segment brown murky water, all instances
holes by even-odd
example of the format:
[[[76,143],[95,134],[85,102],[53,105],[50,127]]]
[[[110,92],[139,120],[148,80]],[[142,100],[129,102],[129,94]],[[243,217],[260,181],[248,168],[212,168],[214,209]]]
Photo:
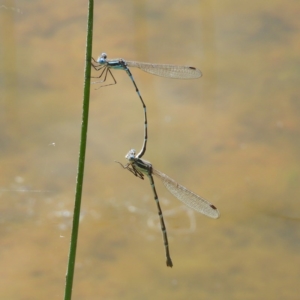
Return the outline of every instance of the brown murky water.
[[[300,4],[296,1],[250,2],[226,1],[125,1],[96,1],[93,51],[94,57],[105,51],[108,56],[150,62],[192,65],[201,69],[204,75],[201,79],[188,81],[172,80],[149,75],[138,70],[132,71],[148,108],[149,142],[145,159],[151,161],[155,167],[215,204],[221,212],[221,219],[213,220],[187,210],[157,182],[157,187],[167,225],[174,268],[165,267],[164,249],[155,205],[148,181],[141,181],[115,164],[114,160],[126,162],[124,156],[130,148],[140,149],[143,138],[143,110],[132,84],[125,72],[114,71],[118,85],[91,91],[90,120],[81,222],[73,299],[299,299],[300,231],[300,121],[299,79],[300,75]],[[74,196],[81,117],[87,3],[83,1],[72,2],[50,1],[7,1],[0,4],[0,62],[1,113],[0,124],[0,220],[1,224],[0,255],[1,272],[0,299],[62,299],[70,235]]]

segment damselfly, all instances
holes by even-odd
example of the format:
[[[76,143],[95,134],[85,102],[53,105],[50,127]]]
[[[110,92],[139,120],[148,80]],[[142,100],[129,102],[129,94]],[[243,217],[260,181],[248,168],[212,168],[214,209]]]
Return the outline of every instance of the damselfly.
[[[156,64],[140,62],[132,61],[127,61],[120,58],[114,59],[107,59],[107,53],[102,53],[96,61],[93,57],[92,60],[92,66],[96,71],[100,71],[100,75],[92,78],[98,78],[103,80],[97,81],[91,83],[101,83],[106,82],[107,77],[108,73],[112,78],[114,82],[107,85],[113,85],[117,83],[110,69],[125,70],[131,80],[141,101],[144,111],[144,140],[143,145],[141,151],[137,154],[136,158],[141,158],[144,154],[146,150],[147,142],[148,138],[147,129],[147,115],[146,106],[144,102],[130,70],[129,67],[135,67],[140,69],[144,71],[158,76],[171,78],[182,79],[193,79],[201,77],[202,75],[201,71],[193,67],[187,66],[181,66],[165,64]]]
[[[149,178],[158,210],[158,214],[160,218],[161,230],[162,230],[165,248],[166,258],[166,262],[167,266],[172,267],[173,265],[170,255],[169,246],[166,228],[163,216],[155,186],[154,180],[152,174],[159,178],[170,192],[178,199],[191,208],[207,216],[215,219],[220,216],[218,209],[212,204],[206,200],[179,184],[175,181],[165,174],[153,168],[151,163],[147,161],[137,157],[134,149],[131,149],[125,157],[130,161],[125,165],[118,162],[123,168],[128,170],[140,179],[144,179],[144,174]]]

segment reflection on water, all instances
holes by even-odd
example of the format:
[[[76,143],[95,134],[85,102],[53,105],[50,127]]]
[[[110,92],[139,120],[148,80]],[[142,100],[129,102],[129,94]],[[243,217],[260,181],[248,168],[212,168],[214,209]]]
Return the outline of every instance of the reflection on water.
[[[8,6],[1,4],[0,7],[0,9],[9,10],[15,13],[23,14],[23,11],[19,8],[12,6]]]
[[[221,212],[221,219],[212,220],[185,208],[158,183],[157,187],[168,231],[174,266],[171,270],[165,266],[164,252],[156,209],[149,183],[135,178],[114,164],[114,159],[125,163],[124,155],[132,148],[139,150],[143,141],[143,109],[130,80],[124,72],[114,71],[117,85],[91,91],[90,119],[84,189],[73,299],[290,299],[298,299],[298,291],[300,238],[299,233],[299,135],[299,10],[293,2],[273,1],[271,5],[258,2],[163,1],[103,1],[95,4],[94,57],[105,51],[109,56],[139,61],[195,66],[204,73],[201,79],[188,81],[160,78],[135,70],[131,70],[147,105],[149,141],[145,158],[176,180],[215,204]],[[86,2],[80,2],[74,7],[65,2],[15,2],[7,1],[0,4],[0,96],[0,165],[1,279],[0,299],[62,299],[72,219],[81,115],[81,103],[86,21]]]
[[[180,205],[171,209],[164,209],[163,213],[165,217],[170,218],[177,219],[175,218],[180,217],[184,214],[186,218],[187,225],[185,227],[175,228],[170,228],[168,225],[168,231],[172,231],[176,234],[185,234],[192,233],[196,231],[196,221],[195,212],[191,209],[184,205]],[[152,230],[156,230],[161,231],[161,227],[158,215],[151,211],[150,210],[142,209],[136,206],[132,205],[128,203],[117,203],[116,201],[112,201],[113,205],[119,208],[124,205],[130,213],[134,215],[134,214],[139,215],[139,218],[146,220],[147,226]],[[160,203],[161,202],[165,204],[170,204],[168,199],[160,199]],[[143,228],[143,233],[145,232],[145,228]]]

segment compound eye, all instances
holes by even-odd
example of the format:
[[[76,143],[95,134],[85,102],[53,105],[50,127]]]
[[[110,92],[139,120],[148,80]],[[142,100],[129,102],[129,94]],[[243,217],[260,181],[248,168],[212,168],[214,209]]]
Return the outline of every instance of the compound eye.
[[[100,64],[105,64],[106,62],[107,54],[105,53],[103,53],[98,57],[97,62]]]
[[[136,151],[133,149],[132,149],[126,154],[125,158],[129,160],[131,160],[135,158]]]

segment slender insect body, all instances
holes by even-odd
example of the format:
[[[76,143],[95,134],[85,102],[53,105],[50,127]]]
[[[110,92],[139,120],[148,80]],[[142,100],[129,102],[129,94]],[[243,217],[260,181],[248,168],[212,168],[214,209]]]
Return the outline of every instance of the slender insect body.
[[[166,64],[157,64],[140,62],[132,61],[126,61],[122,59],[107,59],[107,53],[102,53],[97,60],[92,58],[92,66],[96,71],[100,71],[100,75],[97,77],[92,77],[95,78],[104,79],[93,83],[102,83],[106,81],[108,74],[112,77],[114,83],[106,85],[113,85],[117,83],[110,69],[122,70],[126,71],[132,82],[135,88],[139,98],[143,106],[144,110],[144,140],[143,145],[141,151],[137,155],[138,158],[140,158],[145,154],[147,145],[147,115],[146,106],[142,98],[141,94],[129,69],[129,67],[135,67],[141,69],[141,70],[151,74],[163,77],[179,79],[193,79],[201,77],[202,75],[201,71],[193,67],[187,66],[181,66]]]
[[[106,81],[108,72],[110,74],[114,81],[113,85],[117,83],[110,69],[125,70],[128,75],[130,78],[134,86],[140,100],[142,104],[144,112],[144,140],[141,151],[139,152],[138,157],[142,157],[144,154],[146,150],[148,138],[147,125],[147,111],[146,106],[143,100],[139,90],[131,73],[125,61],[121,59],[113,60],[107,60],[107,56],[106,53],[102,53],[100,57],[99,57],[96,62],[93,58],[92,64],[93,68],[97,71],[103,70],[102,71],[98,77],[95,77],[100,79],[104,76],[103,80],[99,82],[92,82],[95,83],[101,83]],[[99,64],[99,66],[96,65],[95,62]],[[111,85],[113,84],[108,84]]]
[[[118,162],[123,168],[128,170],[132,173],[138,178],[143,179],[145,174],[149,179],[151,188],[152,188],[158,211],[158,214],[160,218],[161,230],[163,234],[163,238],[165,247],[165,251],[167,260],[166,262],[168,266],[172,267],[173,265],[170,255],[166,227],[164,221],[163,214],[160,206],[159,199],[157,194],[153,177],[153,174],[159,178],[170,192],[178,199],[188,206],[201,213],[212,218],[218,218],[220,214],[216,207],[212,204],[203,198],[194,193],[181,185],[169,177],[165,174],[153,168],[151,163],[140,158],[135,155],[135,150],[131,149],[125,157],[128,159],[129,163],[124,166],[124,165]]]

